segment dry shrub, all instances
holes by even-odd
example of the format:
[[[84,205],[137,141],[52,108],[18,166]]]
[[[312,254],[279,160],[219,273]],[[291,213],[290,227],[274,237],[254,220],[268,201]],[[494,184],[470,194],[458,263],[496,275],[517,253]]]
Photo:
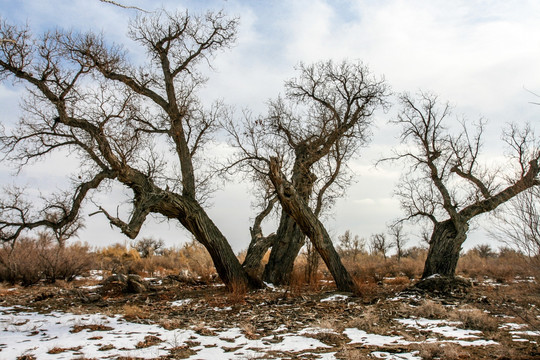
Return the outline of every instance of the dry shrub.
[[[526,277],[535,275],[536,266],[531,266],[528,257],[520,253],[510,249],[501,249],[498,254],[492,254],[489,256],[485,256],[476,248],[470,250],[460,258],[458,263],[457,272],[465,276],[478,279],[491,278],[501,283],[511,281],[517,276]]]
[[[458,345],[450,343],[441,344],[439,343],[423,343],[420,347],[420,357],[425,360],[440,359],[451,360],[466,359],[470,359],[470,354]]]
[[[376,333],[383,334],[387,331],[386,327],[382,326],[381,321],[380,315],[377,310],[374,306],[369,306],[365,310],[360,317],[354,318],[348,323],[347,327],[352,327],[360,329],[365,331],[369,333]]]
[[[379,294],[380,290],[378,286],[372,278],[363,278],[359,279],[357,278],[353,278],[355,285],[355,295],[364,299],[369,300],[375,298]]]
[[[410,258],[406,257],[401,259],[401,260],[397,265],[397,271],[399,275],[404,276],[411,280],[416,279],[421,277],[425,263],[425,260],[422,258]]]
[[[163,342],[163,340],[156,336],[152,335],[149,335],[145,336],[144,340],[137,343],[135,347],[138,349],[150,347],[158,344]]]
[[[97,254],[101,270],[108,270],[116,274],[125,274],[136,273],[143,269],[141,259],[139,254],[135,249],[129,248],[125,245],[117,243],[100,250]]]
[[[19,282],[26,286],[33,284],[41,280],[46,280],[50,282],[54,282],[59,279],[67,281],[71,281],[77,276],[82,274],[91,268],[93,264],[93,257],[89,250],[88,246],[77,243],[68,246],[55,241],[48,235],[43,233],[37,238],[22,238],[11,244],[4,243],[0,249],[0,281],[6,281],[12,284]]]
[[[210,281],[214,276],[216,272],[213,262],[210,255],[204,246],[195,240],[185,244],[181,249],[177,251],[178,259],[179,257],[180,270],[187,270],[191,273],[205,280]]]
[[[406,286],[410,284],[410,280],[408,277],[402,276],[396,276],[398,277],[385,279],[384,283],[392,286],[396,286],[401,287]]]
[[[37,282],[41,279],[41,270],[39,264],[39,259],[37,242],[33,239],[29,238],[21,238],[12,244],[4,243],[0,251],[0,280],[14,284],[18,282],[25,286],[31,285]]]
[[[127,304],[123,306],[123,314],[125,319],[129,321],[134,320],[145,319],[149,317],[149,312],[140,307],[135,305],[129,305]]]
[[[454,319],[462,322],[464,327],[468,329],[484,331],[485,332],[490,332],[497,331],[499,324],[498,320],[481,310],[476,308],[466,306],[451,312],[451,317]]]
[[[248,289],[248,287],[246,283],[242,282],[233,281],[229,284],[228,288],[229,292],[227,295],[227,300],[229,304],[244,304]]]
[[[350,360],[360,360],[373,359],[370,355],[366,354],[366,350],[362,349],[352,348],[347,348],[340,350],[336,355],[337,359]]]
[[[255,326],[251,323],[245,322],[240,324],[240,328],[244,334],[247,339],[252,340],[256,340],[260,338],[260,334],[257,334]]]
[[[448,310],[444,306],[437,302],[430,300],[425,300],[423,304],[413,309],[412,313],[413,311],[414,316],[419,317],[430,319],[437,319],[446,318],[448,315]]]

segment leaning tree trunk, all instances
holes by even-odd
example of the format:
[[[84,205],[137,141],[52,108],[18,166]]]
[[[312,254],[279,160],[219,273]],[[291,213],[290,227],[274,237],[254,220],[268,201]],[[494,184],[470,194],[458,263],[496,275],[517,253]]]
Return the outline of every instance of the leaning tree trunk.
[[[282,211],[280,222],[276,236],[276,240],[272,248],[269,259],[263,273],[263,280],[276,285],[289,285],[293,269],[295,260],[300,250],[305,242],[305,236],[292,217],[291,217],[284,211]]]
[[[342,291],[354,291],[355,288],[353,280],[341,261],[341,260],[333,245],[332,241],[324,226],[313,212],[308,205],[296,191],[294,187],[283,175],[280,170],[280,164],[278,159],[273,157],[270,162],[270,169],[269,176],[276,191],[283,210],[287,212],[294,220],[303,233],[309,238],[325,263],[334,278],[337,288]]]
[[[448,277],[454,277],[461,250],[461,246],[467,237],[468,226],[467,222],[459,223],[456,225],[451,219],[436,224],[431,237],[430,244],[422,278],[424,279],[432,275],[437,274]]]
[[[251,279],[240,263],[227,240],[203,209],[195,200],[188,202],[184,202],[183,207],[189,205],[189,211],[185,212],[186,215],[178,217],[178,219],[208,251],[218,274],[221,279],[228,288],[232,290],[235,286],[256,287],[260,287],[260,283],[255,279]]]

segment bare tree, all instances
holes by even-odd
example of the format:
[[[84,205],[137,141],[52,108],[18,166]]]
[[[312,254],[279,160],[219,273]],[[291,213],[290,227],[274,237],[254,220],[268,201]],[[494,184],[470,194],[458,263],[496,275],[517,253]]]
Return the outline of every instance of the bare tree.
[[[331,271],[344,273],[338,257],[326,231],[318,219],[325,206],[330,206],[335,198],[340,195],[350,182],[350,177],[347,172],[346,163],[369,138],[368,130],[374,110],[383,105],[387,90],[384,81],[374,79],[365,66],[360,63],[343,62],[338,64],[328,61],[310,65],[300,64],[299,76],[285,83],[285,97],[270,102],[268,115],[254,118],[248,114],[242,130],[229,123],[229,131],[239,152],[233,163],[259,180],[270,181],[278,197],[282,211],[276,239],[273,245],[269,261],[264,272],[264,280],[276,283],[288,283],[295,259],[304,243],[305,236],[309,237]],[[285,189],[295,192],[285,194]],[[329,266],[328,261],[337,261]]]
[[[382,255],[385,260],[387,259],[387,254],[389,250],[394,246],[390,243],[384,233],[376,233],[378,234],[373,234],[370,239],[370,246],[372,254],[377,254]]]
[[[417,99],[405,93],[399,97],[403,108],[394,123],[402,128],[401,136],[404,146],[395,150],[395,155],[389,159],[405,162],[410,170],[405,173],[396,192],[406,213],[406,219],[427,218],[433,223],[433,230],[430,238],[428,255],[424,269],[423,278],[436,274],[447,276],[454,276],[462,244],[466,240],[470,221],[477,216],[491,211],[520,193],[538,184],[540,149],[531,127],[520,129],[514,125],[510,125],[503,138],[512,151],[510,157],[514,164],[514,174],[494,169],[490,170],[480,164],[481,145],[485,122],[481,120],[475,124],[475,133],[471,132],[465,121],[461,122],[462,130],[456,134],[452,134],[445,124],[450,121],[450,106],[447,104],[440,106],[435,95],[420,93]]]
[[[496,239],[518,249],[531,258],[540,258],[540,187],[535,187],[520,194],[506,204],[495,216],[496,222],[489,232]]]
[[[9,191],[1,202],[0,235],[3,241],[17,239],[24,231],[46,226],[58,232],[77,221],[81,207],[91,192],[98,191],[105,185],[114,182],[122,184],[132,191],[132,209],[127,221],[100,206],[99,212],[128,237],[135,238],[149,214],[156,214],[180,222],[210,253],[218,273],[225,284],[240,283],[247,284],[249,280],[226,239],[207,214],[203,206],[209,178],[205,176],[201,150],[211,137],[221,117],[225,116],[225,109],[219,102],[210,108],[203,107],[197,96],[197,91],[205,81],[196,69],[199,64],[209,62],[218,51],[228,48],[235,40],[238,21],[219,12],[195,16],[185,13],[158,12],[138,17],[129,25],[129,37],[147,51],[147,61],[140,65],[131,63],[125,51],[119,45],[108,45],[102,36],[92,33],[80,34],[58,31],[47,32],[42,37],[34,37],[28,28],[9,25],[3,20],[0,25],[0,38],[14,40],[0,43],[0,79],[14,78],[28,86],[28,97],[25,104],[26,113],[16,128],[1,134],[1,146],[9,159],[23,166],[56,151],[64,151],[65,156],[77,156],[80,162],[80,173],[73,177],[73,190],[48,201],[42,210],[36,211],[24,197],[20,188]],[[169,146],[171,156],[157,149]]]
[[[403,222],[399,222],[389,227],[389,234],[391,238],[391,242],[392,246],[396,248],[396,255],[398,262],[399,262],[406,252],[404,248],[408,240],[405,233],[403,229]]]
[[[157,254],[158,254],[159,250],[164,247],[164,241],[161,239],[157,240],[151,237],[145,237],[135,243],[134,249],[140,254],[141,258],[149,258]]]
[[[351,230],[346,230],[343,235],[338,236],[339,244],[338,248],[342,256],[351,256],[354,262],[357,260],[358,255],[365,251],[366,240],[364,238],[360,238],[359,235],[352,236]]]

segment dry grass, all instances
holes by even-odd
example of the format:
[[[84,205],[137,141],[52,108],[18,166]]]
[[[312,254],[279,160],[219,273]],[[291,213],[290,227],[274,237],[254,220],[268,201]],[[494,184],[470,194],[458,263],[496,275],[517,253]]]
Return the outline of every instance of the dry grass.
[[[448,318],[448,310],[444,306],[437,302],[430,300],[425,300],[419,307],[413,308],[412,313],[414,316],[419,317],[430,319],[444,319]]]
[[[387,325],[384,323],[380,313],[376,306],[370,306],[365,308],[365,309],[361,315],[357,317],[352,319],[346,326],[360,329],[365,331],[369,333],[380,334],[385,334],[389,330]]]
[[[494,317],[479,309],[473,307],[467,306],[463,306],[450,313],[451,318],[462,322],[463,326],[468,329],[479,330],[485,332],[492,332],[497,331],[499,325],[499,321]]]
[[[127,304],[123,306],[123,315],[126,320],[130,321],[134,320],[147,319],[150,315],[148,311],[136,305],[131,305]]]
[[[437,343],[425,343],[420,346],[420,357],[425,360],[440,359],[448,360],[471,359],[471,355],[465,349],[458,345],[450,343],[443,344]]]
[[[244,322],[240,324],[240,328],[246,337],[250,340],[256,340],[260,338],[260,336],[257,332],[255,327],[252,323]]]
[[[230,305],[245,304],[245,299],[248,292],[248,287],[246,283],[233,281],[228,286],[229,291],[227,295],[227,303]]]
[[[156,336],[152,335],[149,335],[145,336],[144,340],[137,343],[135,347],[138,349],[150,347],[161,343],[163,342],[163,340]]]

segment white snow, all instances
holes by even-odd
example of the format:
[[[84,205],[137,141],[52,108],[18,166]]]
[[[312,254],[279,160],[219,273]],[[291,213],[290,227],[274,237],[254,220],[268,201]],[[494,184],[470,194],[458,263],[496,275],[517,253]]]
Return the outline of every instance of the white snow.
[[[359,343],[365,345],[379,346],[392,345],[408,345],[412,343],[404,340],[401,336],[388,336],[375,334],[371,334],[359,329],[355,328],[348,328],[344,330],[344,334],[348,336],[351,340],[348,344],[354,344]]]
[[[190,303],[194,300],[188,298],[187,299],[183,299],[172,302],[171,301],[171,306],[182,306]]]
[[[23,312],[15,308],[0,307],[0,359],[14,359],[24,354],[33,355],[41,360],[56,359],[71,359],[75,357],[99,358],[123,356],[127,357],[152,358],[167,355],[171,348],[184,345],[187,340],[201,344],[191,348],[197,353],[191,359],[211,358],[218,359],[232,359],[258,357],[263,356],[268,351],[280,351],[295,352],[329,348],[329,346],[318,340],[296,334],[286,334],[253,340],[248,340],[239,328],[218,332],[216,336],[203,336],[190,329],[167,330],[157,325],[140,324],[127,322],[119,316],[110,317],[99,314],[87,315],[79,315],[57,312],[42,314],[31,312]],[[163,342],[144,348],[137,348],[137,344],[148,335],[158,336]],[[86,325],[100,325],[108,328],[102,331],[92,331],[88,329],[72,333],[73,327]],[[47,352],[54,348],[79,348],[78,350],[68,350],[54,355]],[[113,345],[111,350],[98,350],[105,345]],[[334,357],[326,356],[327,360]]]
[[[456,327],[450,325],[457,325],[461,323],[459,322],[442,320],[433,320],[421,318],[419,319],[396,319],[397,321],[406,326],[418,329],[426,330],[435,333],[439,334],[445,337],[452,338],[460,339],[473,338],[478,338],[477,334],[481,334],[481,331],[475,330],[460,329]]]
[[[22,355],[33,355],[40,360],[57,359],[70,359],[78,357],[93,358],[111,358],[122,357],[155,358],[168,355],[172,348],[188,345],[195,353],[189,359],[229,359],[264,358],[269,351],[282,352],[317,352],[317,356],[323,359],[335,359],[335,352],[329,352],[332,348],[312,336],[318,334],[339,334],[336,330],[320,327],[306,327],[297,331],[292,331],[282,324],[272,335],[253,340],[247,338],[240,328],[231,328],[225,331],[212,328],[214,335],[200,335],[194,328],[167,330],[158,325],[141,324],[128,322],[120,316],[106,316],[101,314],[79,315],[55,311],[47,314],[41,314],[22,307],[0,307],[0,359],[14,359]],[[395,319],[395,321],[407,327],[443,336],[444,341],[431,337],[426,342],[454,343],[464,346],[484,346],[498,344],[494,341],[482,339],[480,331],[457,328],[460,322],[419,318],[417,319]],[[359,344],[376,347],[397,345],[404,346],[418,343],[405,340],[402,336],[394,336],[374,334],[355,328],[346,328],[342,333],[351,339],[349,344]],[[506,330],[513,335],[515,341],[527,341],[519,335],[540,336],[539,332],[525,331],[523,324],[508,323],[501,326],[501,330]],[[393,360],[418,360],[418,352],[392,353],[375,351],[370,354],[375,358]],[[157,336],[163,342],[143,348],[138,348],[137,344],[145,339],[149,335]],[[181,306],[190,303],[193,299],[183,299],[170,303],[174,306]],[[47,353],[54,348],[70,348],[57,354]],[[75,326],[83,327],[81,331],[73,332]]]
[[[319,300],[322,302],[339,301],[343,301],[349,298],[350,296],[345,295],[341,294],[337,294],[333,295],[324,299]]]
[[[423,359],[419,356],[418,357],[419,351],[412,351],[414,352],[406,353],[399,353],[377,352],[372,352],[371,355],[376,358],[378,359],[395,360],[419,360]]]

